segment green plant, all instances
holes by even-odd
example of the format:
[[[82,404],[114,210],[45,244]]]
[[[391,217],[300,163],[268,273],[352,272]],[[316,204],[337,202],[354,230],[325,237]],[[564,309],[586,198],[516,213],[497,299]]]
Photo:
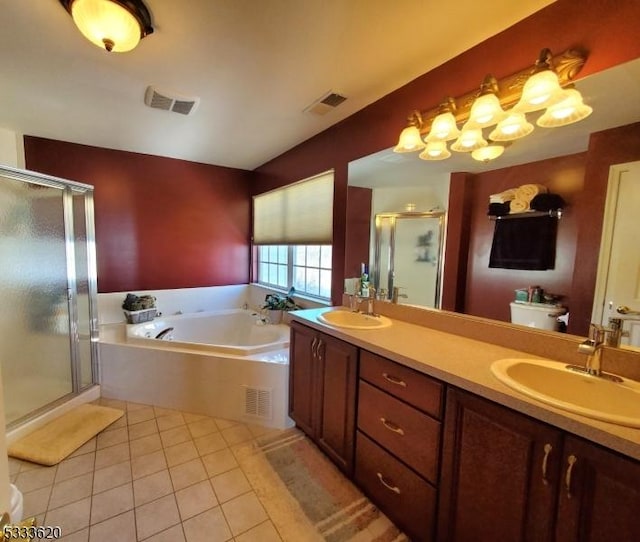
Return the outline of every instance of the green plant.
[[[134,294],[128,293],[122,305],[122,309],[130,311],[136,311],[150,309],[155,308],[155,304],[156,298],[150,295],[138,296]]]
[[[302,308],[297,305],[293,299],[293,295],[295,294],[295,290],[292,286],[285,296],[275,293],[266,295],[264,304],[261,308],[269,310],[280,310],[289,311]]]

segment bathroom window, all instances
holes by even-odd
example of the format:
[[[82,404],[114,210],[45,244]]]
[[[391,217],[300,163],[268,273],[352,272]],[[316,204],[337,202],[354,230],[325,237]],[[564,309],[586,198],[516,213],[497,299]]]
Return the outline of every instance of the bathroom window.
[[[332,257],[334,177],[333,170],[253,197],[253,243],[257,250],[257,283],[286,290],[293,286],[298,293],[329,300],[331,293],[331,263]]]
[[[258,283],[285,290],[293,286],[297,293],[303,294],[324,299],[330,299],[331,293],[331,269],[332,249],[331,245],[270,245],[268,246],[258,246]]]

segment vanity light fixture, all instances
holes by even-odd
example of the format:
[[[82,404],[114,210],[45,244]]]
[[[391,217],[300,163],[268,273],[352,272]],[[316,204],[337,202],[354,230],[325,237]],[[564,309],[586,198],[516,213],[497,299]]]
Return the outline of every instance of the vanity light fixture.
[[[141,0],[59,0],[71,16],[81,33],[90,41],[97,46],[111,52],[126,52],[135,48],[141,39],[153,32],[150,13]]]
[[[499,80],[488,74],[478,90],[470,92],[458,98],[447,97],[443,103],[428,111],[414,111],[410,117],[408,126],[403,131],[394,152],[407,152],[422,151],[418,157],[425,160],[442,160],[451,156],[449,150],[470,153],[474,159],[486,162],[499,157],[504,151],[504,143],[528,136],[534,130],[534,126],[527,118],[527,114],[547,109],[537,120],[537,125],[546,128],[556,127],[578,121],[590,114],[593,109],[583,103],[582,96],[572,85],[572,81],[580,71],[586,60],[586,53],[581,50],[569,50],[554,57],[549,49],[543,49],[532,68],[527,68]],[[492,127],[487,139],[483,134],[483,129]],[[456,139],[448,149],[447,142]]]

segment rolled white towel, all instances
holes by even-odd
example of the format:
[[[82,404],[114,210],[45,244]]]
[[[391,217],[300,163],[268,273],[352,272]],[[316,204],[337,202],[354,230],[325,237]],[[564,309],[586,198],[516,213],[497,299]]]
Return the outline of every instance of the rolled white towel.
[[[510,207],[509,213],[520,213],[525,212],[530,210],[529,201],[517,197],[508,203]]]
[[[516,199],[521,199],[526,201],[529,203],[536,195],[547,192],[546,186],[538,184],[526,184],[519,186],[516,190]]]
[[[504,191],[500,193],[494,194],[489,195],[489,203],[504,203],[508,202],[512,200],[516,197],[516,189],[512,188]]]

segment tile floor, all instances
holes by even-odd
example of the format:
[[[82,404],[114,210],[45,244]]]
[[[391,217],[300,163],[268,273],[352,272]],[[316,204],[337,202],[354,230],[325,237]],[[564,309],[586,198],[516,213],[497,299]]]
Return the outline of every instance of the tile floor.
[[[234,449],[269,431],[265,428],[150,406],[105,399],[99,403],[125,410],[124,416],[55,467],[44,467],[9,458],[11,479],[24,495],[24,517],[37,516],[38,525],[62,526],[64,542],[169,542],[270,542],[283,540],[235,458]]]

